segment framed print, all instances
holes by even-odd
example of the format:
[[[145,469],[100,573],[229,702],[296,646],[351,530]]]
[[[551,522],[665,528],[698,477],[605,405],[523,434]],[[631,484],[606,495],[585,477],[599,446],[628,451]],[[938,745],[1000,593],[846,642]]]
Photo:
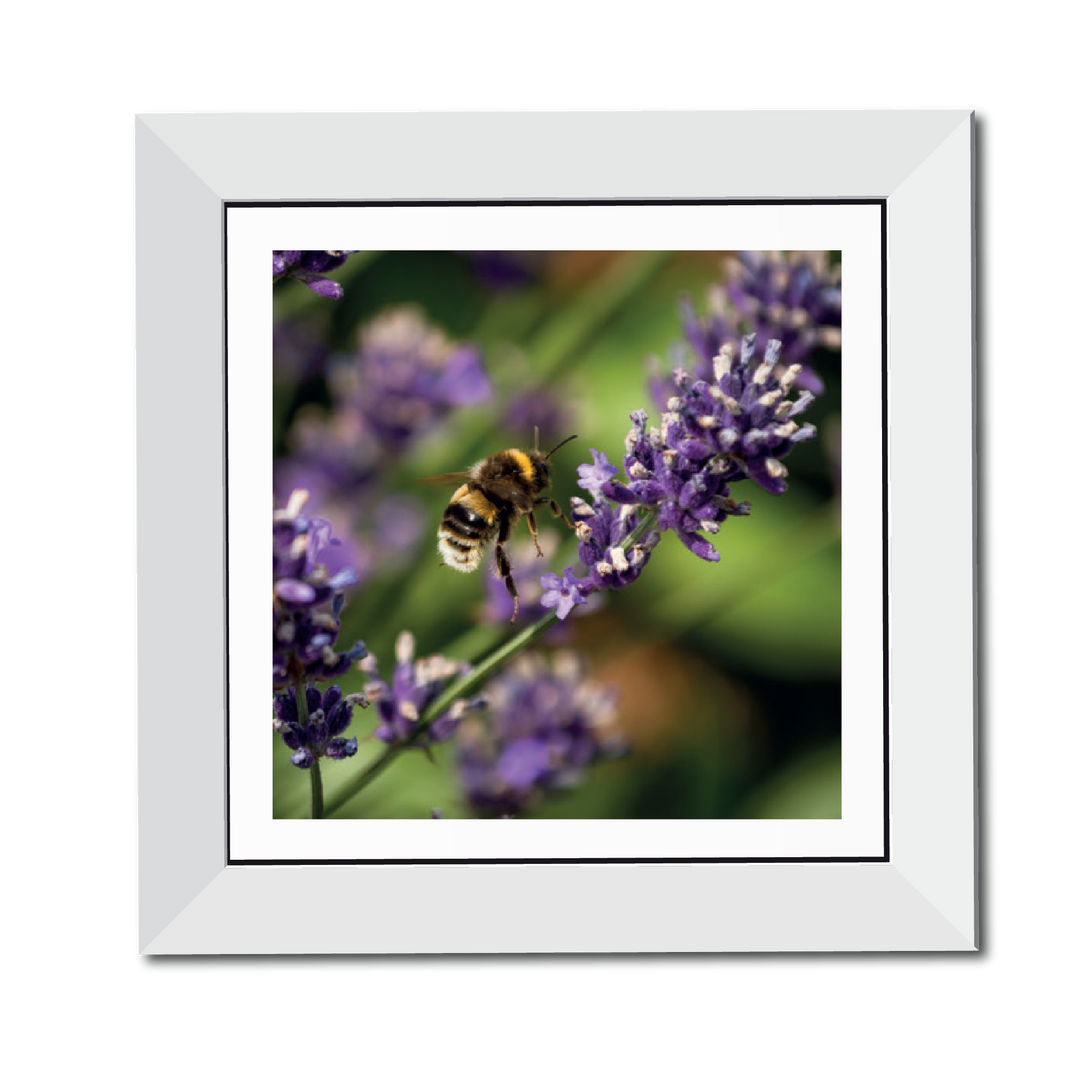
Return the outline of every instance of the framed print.
[[[228,347],[229,397],[229,482],[230,613],[256,610],[262,575],[243,554],[259,542],[266,516],[251,493],[273,486],[278,519],[277,578],[292,573],[293,522],[319,514],[342,543],[321,548],[329,574],[346,574],[336,649],[367,648],[358,668],[337,662],[330,692],[379,698],[353,715],[322,762],[296,734],[288,664],[308,618],[322,628],[330,600],[312,615],[279,601],[278,726],[273,772],[265,768],[265,730],[230,724],[229,863],[303,858],[340,861],[591,860],[885,858],[884,709],[846,724],[841,770],[841,720],[880,685],[885,620],[881,554],[883,207],[879,200],[789,204],[709,201],[617,204],[576,201],[508,204],[332,205],[299,208],[292,237],[308,226],[368,238],[375,250],[330,257],[338,278],[282,275],[273,293],[273,318],[257,285],[264,240],[295,207],[226,202]],[[258,712],[258,636],[230,615],[230,717]],[[474,674],[526,638],[522,654],[425,726],[421,714],[455,664],[470,663]],[[836,455],[843,400],[849,407],[848,437],[868,450],[848,475],[871,495],[840,503]],[[718,383],[715,356],[753,294],[763,323]],[[785,241],[800,252],[694,250],[701,236],[726,235],[739,247]],[[846,343],[864,362],[851,385],[840,379],[841,277]],[[260,372],[274,353],[273,399],[259,400]],[[770,374],[758,343],[776,335],[780,354]],[[332,833],[296,820],[323,813],[339,822]],[[423,491],[418,479],[448,474],[448,488]],[[612,533],[644,530],[640,544],[616,543]],[[840,568],[840,522],[853,552]],[[330,305],[317,288],[346,294]],[[768,405],[731,405],[748,394]]]
[[[147,953],[342,952],[437,953],[971,950],[978,947],[973,591],[973,151],[970,113],[150,116],[136,118],[140,699],[140,947]],[[283,940],[279,913],[316,890],[354,918]],[[265,677],[266,502],[274,492],[274,710]],[[172,701],[159,694],[179,656],[202,688]],[[801,146],[798,178],[776,167],[776,146]],[[692,174],[669,174],[686,146],[696,147]],[[928,466],[944,453],[955,464],[947,485]],[[197,508],[187,529],[176,528],[176,506]]]

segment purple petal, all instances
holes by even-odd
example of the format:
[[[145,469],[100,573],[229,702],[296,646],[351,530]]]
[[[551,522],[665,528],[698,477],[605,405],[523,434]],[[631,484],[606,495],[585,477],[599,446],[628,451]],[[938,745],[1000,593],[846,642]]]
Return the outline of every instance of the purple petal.
[[[603,485],[617,475],[618,469],[610,463],[606,454],[591,448],[590,452],[594,459],[593,465],[582,465],[577,468],[579,476],[578,486],[585,490],[593,493],[598,492]]]
[[[278,597],[287,602],[301,604],[310,603],[315,599],[316,593],[312,586],[304,582],[286,578],[275,583],[275,592]]]
[[[505,783],[514,788],[527,788],[536,782],[549,768],[549,757],[547,747],[537,739],[528,738],[515,741],[505,750],[499,759],[497,767],[498,772]]]
[[[683,543],[693,554],[706,561],[720,561],[720,556],[708,541],[698,535],[676,530],[676,534]]]
[[[344,291],[341,285],[337,282],[331,279],[314,276],[308,279],[306,283],[311,290],[319,295],[329,299],[337,300],[343,296]]]
[[[440,384],[441,397],[446,404],[460,406],[476,404],[487,400],[491,397],[492,387],[483,370],[479,354],[476,350],[470,347],[462,347],[452,354],[448,360]]]

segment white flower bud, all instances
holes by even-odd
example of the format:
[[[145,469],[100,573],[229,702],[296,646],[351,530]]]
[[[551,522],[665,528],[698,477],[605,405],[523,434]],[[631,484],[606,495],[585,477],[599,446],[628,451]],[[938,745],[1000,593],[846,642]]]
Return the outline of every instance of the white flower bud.
[[[399,664],[407,664],[412,661],[415,651],[415,638],[409,631],[403,631],[398,637],[395,646],[395,656]]]

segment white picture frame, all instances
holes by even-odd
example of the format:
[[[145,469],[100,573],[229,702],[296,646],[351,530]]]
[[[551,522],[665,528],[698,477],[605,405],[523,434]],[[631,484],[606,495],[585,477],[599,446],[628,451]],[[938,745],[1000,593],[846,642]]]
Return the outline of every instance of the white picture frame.
[[[973,122],[968,111],[641,114],[157,115],[136,118],[140,950],[145,953],[447,953],[977,950],[978,946],[977,769],[974,614],[974,311]],[[887,862],[229,866],[226,855],[224,544],[223,204],[238,201],[587,199],[886,199],[887,217],[888,502],[889,594],[887,686],[890,844]],[[304,920],[304,934],[286,931],[285,915],[317,905],[335,917]],[[925,483],[945,462],[951,484]]]

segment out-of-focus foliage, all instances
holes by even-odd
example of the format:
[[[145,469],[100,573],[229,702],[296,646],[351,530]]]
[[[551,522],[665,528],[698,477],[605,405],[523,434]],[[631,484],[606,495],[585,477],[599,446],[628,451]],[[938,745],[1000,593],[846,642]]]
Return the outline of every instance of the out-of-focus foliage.
[[[452,489],[418,484],[423,477],[466,469],[478,459],[510,446],[531,449],[537,423],[543,449],[574,433],[579,437],[552,457],[554,498],[565,508],[578,493],[576,465],[592,462],[591,447],[621,465],[632,410],[646,408],[653,424],[661,418],[649,390],[649,358],[670,372],[671,346],[683,339],[683,297],[700,306],[725,276],[726,252],[609,252],[471,253],[445,252],[356,252],[332,276],[344,286],[342,298],[331,301],[287,277],[274,286],[274,444],[277,505],[287,501],[304,441],[340,407],[343,365],[362,348],[363,335],[394,309],[407,305],[452,347],[477,349],[491,393],[480,393],[477,370],[462,368],[472,390],[459,404],[429,408],[419,429],[388,452],[365,452],[363,482],[350,497],[344,489],[321,503],[313,485],[310,512],[331,518],[362,577],[347,593],[340,639],[362,639],[373,654],[390,658],[402,630],[414,635],[417,653],[475,662],[510,635],[509,607],[490,586],[490,555],[478,572],[463,576],[439,566],[435,531]],[[640,578],[625,590],[594,598],[545,640],[584,656],[591,680],[614,689],[617,724],[633,749],[620,759],[591,767],[584,782],[543,802],[535,817],[838,817],[840,813],[840,350],[820,346],[806,358],[825,387],[805,417],[821,432],[786,458],[789,491],[777,498],[744,481],[733,486],[733,496],[753,503],[749,517],[728,519],[712,538],[721,561],[706,564],[666,533]],[[347,816],[428,817],[435,806],[448,818],[471,814],[459,782],[454,740],[403,755],[343,810]],[[578,566],[576,536],[537,508],[545,558],[537,560],[523,522],[509,551],[521,581],[533,590],[540,574]],[[289,763],[290,749],[274,738],[274,815],[307,816],[308,777]],[[375,710],[355,711],[349,734],[359,739],[357,754],[324,770],[328,805],[346,773],[379,756]],[[338,681],[344,694],[360,692],[365,677],[356,670]],[[352,376],[348,393],[362,398],[369,387]],[[827,259],[839,277],[838,255]]]

